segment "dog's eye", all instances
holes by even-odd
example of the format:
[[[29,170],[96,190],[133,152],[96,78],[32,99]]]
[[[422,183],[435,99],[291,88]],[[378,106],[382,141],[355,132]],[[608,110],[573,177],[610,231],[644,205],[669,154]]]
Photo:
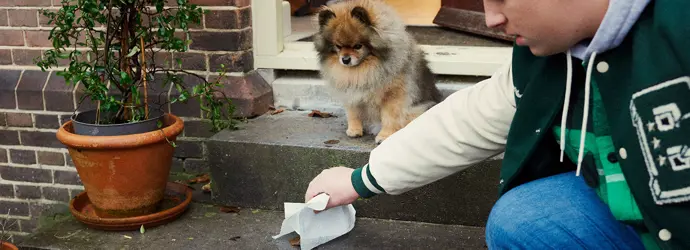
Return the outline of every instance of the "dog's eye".
[[[362,45],[361,44],[357,44],[352,48],[359,50],[357,49],[361,49],[362,47]]]
[[[340,50],[342,47],[339,45],[335,45],[336,48]]]

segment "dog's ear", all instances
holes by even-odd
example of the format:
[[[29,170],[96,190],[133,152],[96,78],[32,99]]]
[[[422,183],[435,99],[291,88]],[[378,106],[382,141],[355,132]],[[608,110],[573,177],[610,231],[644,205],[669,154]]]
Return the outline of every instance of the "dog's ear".
[[[371,26],[372,24],[371,20],[368,13],[366,9],[360,6],[356,6],[358,7],[353,8],[351,12],[352,17],[359,20],[359,21],[368,26]]]
[[[335,17],[335,13],[328,9],[324,9],[319,12],[318,17],[319,26],[322,27],[326,25],[330,19],[331,19]]]

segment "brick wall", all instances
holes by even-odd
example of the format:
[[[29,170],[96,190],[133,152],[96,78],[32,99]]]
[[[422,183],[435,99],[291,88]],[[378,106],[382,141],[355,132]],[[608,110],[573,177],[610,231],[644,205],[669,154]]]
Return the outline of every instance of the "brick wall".
[[[66,204],[70,198],[84,190],[66,149],[55,137],[56,129],[72,115],[74,110],[84,110],[95,106],[91,103],[77,104],[82,92],[80,86],[68,86],[61,77],[52,72],[41,72],[32,60],[51,47],[48,35],[50,28],[38,11],[43,8],[56,9],[60,7],[59,0],[25,0],[21,1],[0,1],[0,217],[14,225],[9,232],[15,238],[26,236],[37,227],[42,210],[56,204]],[[270,86],[253,70],[251,14],[250,0],[189,0],[209,11],[204,17],[203,23],[191,29],[192,44],[190,52],[177,54],[161,54],[161,58],[182,58],[182,68],[210,78],[214,77],[214,73],[224,63],[231,73],[224,83],[224,93],[233,99],[237,107],[237,116],[252,116],[264,113],[273,102]],[[205,138],[211,136],[210,127],[204,120],[196,101],[190,101],[189,104],[176,104],[163,107],[185,120],[185,130],[176,149],[173,171],[200,172],[207,171]],[[178,93],[173,89],[163,89],[150,94],[173,97]],[[195,80],[190,77],[188,83]]]

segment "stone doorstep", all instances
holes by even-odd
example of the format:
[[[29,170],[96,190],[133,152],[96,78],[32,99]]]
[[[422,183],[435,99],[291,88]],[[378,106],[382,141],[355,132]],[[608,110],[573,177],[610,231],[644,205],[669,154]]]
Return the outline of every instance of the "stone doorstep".
[[[282,211],[257,210],[244,208],[237,214],[219,212],[219,207],[197,203],[192,203],[188,211],[176,220],[165,225],[146,229],[144,235],[138,231],[112,232],[90,229],[68,215],[65,220],[40,229],[32,235],[15,243],[22,249],[145,249],[150,250],[193,249],[299,249],[291,246],[288,241],[298,235],[293,234],[275,240],[271,237],[279,233],[284,216]],[[349,233],[320,246],[318,249],[485,249],[484,229],[480,227],[470,227],[455,225],[443,225],[413,222],[358,218],[353,230]]]
[[[216,188],[213,199],[220,204],[275,210],[281,210],[284,202],[299,202],[304,200],[304,192],[312,178],[324,169],[334,166],[358,167],[367,163],[370,150],[374,148],[373,136],[356,139],[348,138],[344,133],[346,126],[345,116],[339,113],[337,118],[314,118],[306,116],[310,111],[287,111],[274,115],[267,115],[254,119],[237,131],[223,131],[211,137],[207,143],[207,150],[210,170]],[[398,196],[382,195],[369,199],[357,201],[358,215],[362,217],[472,226],[483,226],[493,205],[498,197],[497,187],[501,158],[496,158],[485,161],[458,173],[434,183]],[[325,141],[338,140],[335,144],[326,144]]]
[[[297,110],[300,109],[306,110],[317,109],[325,111],[338,111],[342,110],[342,104],[337,100],[333,98],[327,87],[325,82],[320,78],[317,71],[281,71],[259,70],[260,74],[270,83],[273,89],[274,103],[274,107],[284,107]],[[458,90],[472,85],[486,78],[482,77],[460,76],[437,76],[437,87],[441,92],[444,98]]]

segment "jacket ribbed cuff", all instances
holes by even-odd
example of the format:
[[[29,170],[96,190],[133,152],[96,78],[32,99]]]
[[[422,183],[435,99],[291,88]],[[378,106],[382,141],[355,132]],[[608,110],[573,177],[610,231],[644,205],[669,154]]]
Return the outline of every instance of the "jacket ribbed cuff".
[[[361,168],[355,169],[351,176],[351,180],[354,188],[361,198],[369,198],[374,196],[377,194],[385,193],[385,190],[377,183],[370,170],[370,166],[368,164]]]

